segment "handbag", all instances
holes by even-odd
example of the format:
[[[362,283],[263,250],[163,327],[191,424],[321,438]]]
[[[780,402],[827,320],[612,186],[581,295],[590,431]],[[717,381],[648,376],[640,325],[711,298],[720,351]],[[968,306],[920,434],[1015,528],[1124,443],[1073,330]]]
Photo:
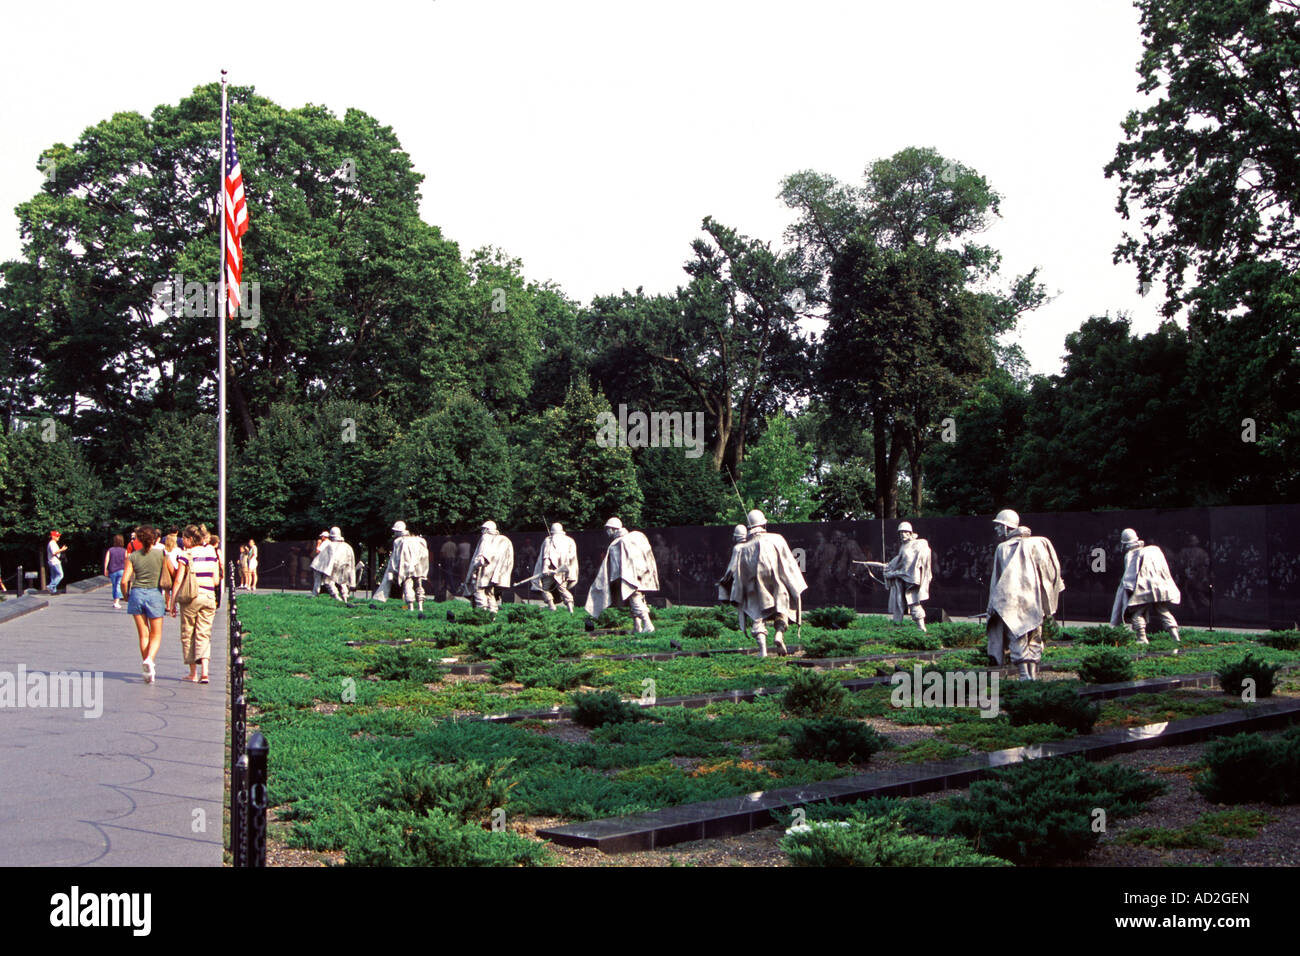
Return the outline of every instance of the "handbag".
[[[173,577],[170,562],[164,553],[162,559],[162,567],[160,575],[160,582],[159,587],[163,590],[171,589],[173,582]]]

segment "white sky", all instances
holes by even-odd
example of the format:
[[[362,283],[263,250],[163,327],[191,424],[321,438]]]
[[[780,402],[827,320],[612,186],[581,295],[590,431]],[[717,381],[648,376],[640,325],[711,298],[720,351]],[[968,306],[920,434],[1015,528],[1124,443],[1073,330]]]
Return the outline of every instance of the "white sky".
[[[468,251],[491,243],[522,259],[529,279],[554,280],[575,300],[643,286],[648,293],[668,292],[686,280],[681,269],[705,214],[777,246],[792,214],[775,198],[782,176],[809,167],[860,185],[864,165],[908,146],[930,146],[985,175],[1003,196],[1002,219],[984,238],[1003,253],[1006,279],[1037,265],[1055,301],[1021,320],[1021,339],[1035,371],[1057,372],[1065,335],[1092,314],[1129,312],[1139,333],[1155,329],[1162,288],[1140,298],[1134,267],[1110,262],[1124,224],[1114,209],[1119,185],[1103,176],[1127,112],[1140,104],[1135,67],[1142,50],[1136,11],[1127,0],[1067,4],[1040,0],[930,0],[926,3],[732,0],[663,0],[656,3],[478,0],[215,4],[65,2],[4,7],[5,56],[0,59],[0,258],[15,258],[21,249],[13,208],[40,189],[39,155],[54,142],[74,143],[87,127],[121,111],[149,112],[219,78],[219,70],[287,108],[323,103],[339,115],[356,106],[392,128],[422,175],[423,216]]]

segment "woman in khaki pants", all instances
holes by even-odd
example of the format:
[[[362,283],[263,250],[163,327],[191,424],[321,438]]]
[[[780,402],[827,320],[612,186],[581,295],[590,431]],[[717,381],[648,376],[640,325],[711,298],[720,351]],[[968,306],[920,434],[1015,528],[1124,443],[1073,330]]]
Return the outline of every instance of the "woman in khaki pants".
[[[216,607],[216,594],[221,581],[220,562],[215,549],[206,543],[207,538],[198,527],[191,525],[184,530],[183,537],[186,549],[178,559],[179,570],[174,585],[174,594],[181,594],[186,575],[193,574],[198,586],[198,595],[189,603],[181,602],[181,622],[180,633],[184,660],[189,666],[189,674],[186,680],[205,684],[209,682],[208,667],[211,633]]]

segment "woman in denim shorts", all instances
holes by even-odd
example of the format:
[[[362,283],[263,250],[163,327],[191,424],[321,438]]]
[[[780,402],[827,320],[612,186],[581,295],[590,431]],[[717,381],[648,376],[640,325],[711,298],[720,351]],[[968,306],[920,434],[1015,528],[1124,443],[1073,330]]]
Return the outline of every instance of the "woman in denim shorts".
[[[142,661],[142,673],[147,683],[154,683],[156,676],[155,659],[161,643],[165,602],[160,585],[163,566],[167,559],[164,550],[152,548],[159,532],[148,526],[141,526],[135,533],[142,546],[141,550],[130,553],[121,585],[128,595],[128,613],[132,615],[136,627]]]

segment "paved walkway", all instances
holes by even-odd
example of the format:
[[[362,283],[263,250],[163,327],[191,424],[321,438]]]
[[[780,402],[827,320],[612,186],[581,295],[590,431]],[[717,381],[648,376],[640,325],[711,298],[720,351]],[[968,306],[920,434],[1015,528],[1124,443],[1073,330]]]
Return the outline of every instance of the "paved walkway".
[[[114,611],[107,586],[81,594],[73,590],[49,599],[51,606],[0,625],[0,865],[219,866],[222,861],[227,652],[224,605],[218,610],[213,633],[209,686],[182,681],[188,670],[181,657],[178,619],[165,618],[155,684],[143,683],[135,625],[124,609]],[[43,675],[66,670],[102,674],[102,692],[76,707],[16,706],[13,687],[25,669],[28,702],[36,687],[49,685],[51,704],[57,687]],[[71,700],[64,687],[63,704]]]

